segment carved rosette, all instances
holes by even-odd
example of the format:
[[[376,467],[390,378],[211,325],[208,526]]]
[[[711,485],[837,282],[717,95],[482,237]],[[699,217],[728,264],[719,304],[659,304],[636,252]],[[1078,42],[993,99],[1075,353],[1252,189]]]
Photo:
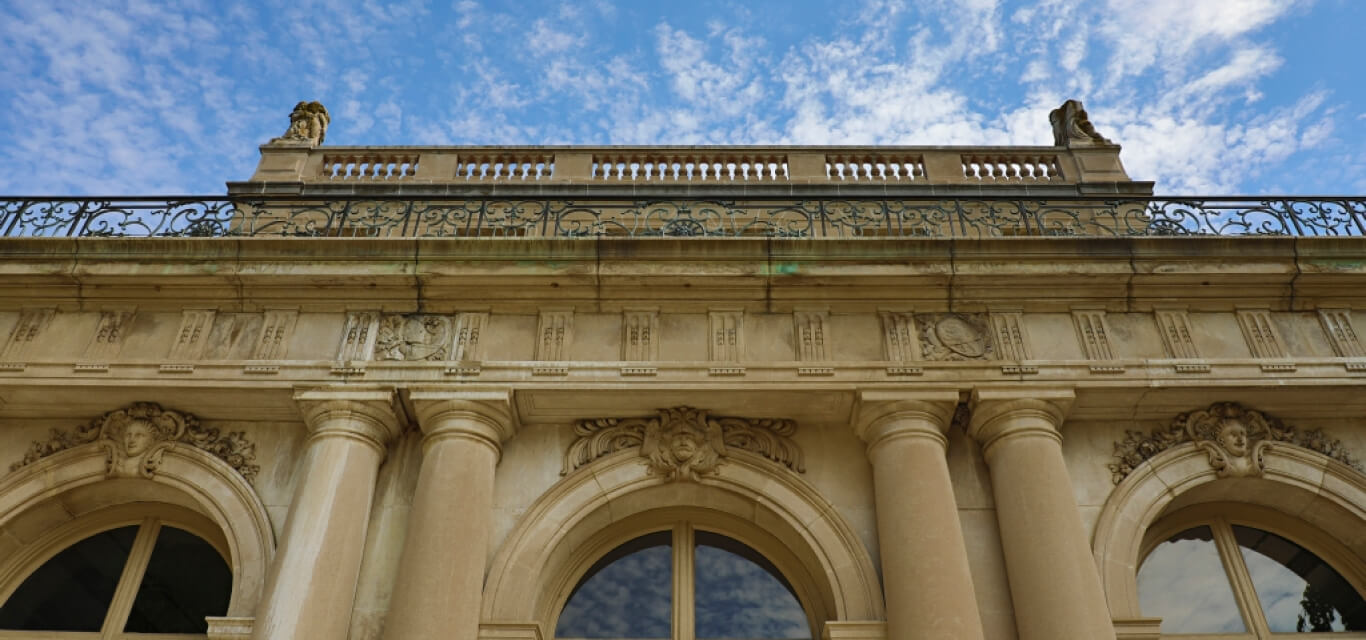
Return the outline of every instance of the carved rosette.
[[[1264,452],[1274,446],[1297,446],[1320,453],[1360,471],[1363,467],[1347,452],[1341,441],[1329,437],[1320,430],[1303,430],[1286,425],[1276,418],[1231,402],[1217,402],[1207,409],[1179,414],[1171,423],[1148,434],[1138,431],[1127,431],[1125,439],[1115,443],[1114,462],[1109,465],[1114,483],[1118,484],[1143,462],[1173,447],[1190,444],[1203,450],[1219,477],[1256,477],[1264,472]]]
[[[705,411],[685,406],[660,410],[655,417],[622,419],[608,418],[579,421],[574,428],[576,439],[567,450],[562,476],[607,455],[625,451],[634,451],[642,458],[650,473],[671,480],[695,480],[702,475],[715,474],[731,453],[738,450],[756,455],[800,473],[804,472],[801,450],[790,438],[796,428],[795,421],[779,419],[754,419],[709,416]]]
[[[193,446],[221,459],[241,475],[251,485],[260,469],[255,463],[255,445],[246,439],[243,432],[222,433],[219,429],[201,425],[195,416],[165,409],[154,403],[135,403],[125,408],[110,412],[86,425],[70,430],[51,429],[47,440],[33,442],[22,460],[10,466],[11,472],[62,451],[86,445],[98,446],[106,452],[108,477],[153,477],[158,470],[165,452],[177,446]]]

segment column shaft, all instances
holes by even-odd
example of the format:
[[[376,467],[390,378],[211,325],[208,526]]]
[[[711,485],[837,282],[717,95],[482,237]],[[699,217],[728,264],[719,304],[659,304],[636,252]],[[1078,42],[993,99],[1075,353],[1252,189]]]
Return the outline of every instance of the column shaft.
[[[989,469],[1019,637],[1023,640],[1094,640],[1115,637],[1113,624],[1061,449],[1059,427],[1072,398],[1071,392],[1048,390],[1031,394],[975,392],[972,434],[981,444]]]
[[[873,466],[876,513],[890,638],[912,638],[970,640],[983,638],[983,631],[946,458],[946,430],[957,402],[957,392],[918,395],[865,392],[861,398],[859,433],[869,444],[869,455]]]
[[[296,394],[313,434],[307,450],[307,468],[294,492],[280,547],[270,572],[252,635],[257,640],[343,640],[347,637],[378,470],[384,455],[383,444],[397,434],[397,421],[391,409],[390,391],[366,391],[362,392],[307,392]]]

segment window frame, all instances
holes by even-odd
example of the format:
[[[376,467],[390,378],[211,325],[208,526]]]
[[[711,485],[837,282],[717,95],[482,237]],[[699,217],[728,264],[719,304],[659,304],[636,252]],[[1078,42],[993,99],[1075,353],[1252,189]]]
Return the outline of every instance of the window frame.
[[[1331,638],[1345,640],[1366,640],[1366,632],[1272,632],[1232,529],[1234,525],[1249,527],[1277,535],[1298,545],[1317,556],[1340,574],[1362,597],[1366,599],[1366,565],[1341,543],[1319,530],[1289,514],[1262,506],[1244,503],[1215,502],[1189,506],[1162,517],[1144,532],[1139,560],[1134,568],[1135,577],[1153,551],[1161,544],[1178,533],[1197,526],[1209,526],[1222,567],[1247,631],[1231,633],[1162,633],[1160,638],[1178,640],[1266,640],[1276,638]]]
[[[794,579],[789,569],[795,558],[773,556],[769,551],[774,549],[772,541],[765,541],[755,544],[755,540],[730,529],[691,519],[672,518],[667,522],[656,522],[649,526],[633,527],[626,531],[599,537],[597,543],[583,546],[573,564],[574,570],[565,575],[572,577],[558,586],[557,604],[549,621],[548,636],[554,640],[589,640],[581,638],[569,637],[562,638],[555,634],[560,616],[575,588],[588,570],[601,558],[620,546],[642,536],[664,531],[670,532],[672,565],[671,616],[671,640],[696,640],[695,620],[696,608],[695,575],[696,553],[696,532],[701,531],[724,536],[743,544],[769,561],[781,574],[793,591],[798,604],[806,617],[809,635],[814,640],[819,639],[817,612],[810,605],[812,594],[805,588],[803,583]]]
[[[203,640],[207,634],[157,633],[153,634],[124,632],[126,625],[160,531],[163,526],[178,528],[196,536],[214,548],[231,572],[232,564],[226,537],[208,518],[182,507],[157,503],[131,503],[105,509],[63,524],[47,536],[45,540],[26,549],[11,570],[0,576],[0,604],[6,602],[28,577],[64,550],[83,540],[106,531],[128,526],[139,527],[121,572],[113,598],[106,613],[101,630],[97,632],[0,630],[0,640],[14,639],[39,640],[135,640],[140,639],[173,640]]]

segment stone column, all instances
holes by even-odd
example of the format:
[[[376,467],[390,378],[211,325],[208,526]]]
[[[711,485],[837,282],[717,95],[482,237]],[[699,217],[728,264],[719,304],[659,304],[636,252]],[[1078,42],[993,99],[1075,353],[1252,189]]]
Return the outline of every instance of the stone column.
[[[948,429],[958,401],[957,390],[913,392],[862,392],[855,427],[859,437],[868,443],[868,454],[873,466],[876,513],[887,613],[887,638],[983,639],[984,635],[946,458]]]
[[[990,473],[994,500],[1020,640],[1095,640],[1116,637],[1097,568],[1062,454],[1059,428],[1075,397],[1071,389],[980,389],[973,392],[970,433],[980,444]]]
[[[295,397],[311,433],[306,459],[307,466],[296,487],[278,551],[271,568],[252,634],[255,640],[346,640],[378,471],[388,443],[400,433],[391,390],[373,389],[319,389],[296,392]]]
[[[508,391],[491,392],[415,390],[409,394],[424,436],[422,464],[384,635],[388,640],[476,640],[479,632],[480,609],[492,517],[493,481],[502,443],[514,433]]]

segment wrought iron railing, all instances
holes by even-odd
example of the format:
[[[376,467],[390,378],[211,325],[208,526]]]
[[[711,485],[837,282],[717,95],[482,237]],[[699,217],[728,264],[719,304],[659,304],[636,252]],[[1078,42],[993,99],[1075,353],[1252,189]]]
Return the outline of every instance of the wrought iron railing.
[[[1093,237],[1216,235],[1331,236],[1366,236],[1366,197],[1123,197],[1111,199],[1060,197],[1037,199],[998,197],[956,198],[839,198],[722,200],[586,198],[404,197],[304,198],[296,197],[10,197],[0,198],[0,237],[444,237],[762,237],[829,238],[872,237],[969,238],[1039,235]]]

